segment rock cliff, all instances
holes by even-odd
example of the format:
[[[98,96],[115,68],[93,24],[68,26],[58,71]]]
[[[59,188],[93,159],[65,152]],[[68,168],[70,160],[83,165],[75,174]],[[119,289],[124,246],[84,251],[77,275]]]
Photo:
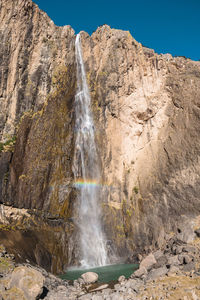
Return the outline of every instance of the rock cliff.
[[[162,247],[165,243],[166,236],[173,231],[181,233],[187,224],[193,224],[195,219],[200,213],[199,185],[200,113],[200,63],[181,57],[173,58],[170,54],[160,55],[136,42],[129,32],[111,29],[108,25],[100,26],[90,37],[86,32],[81,33],[82,47],[85,65],[92,101],[96,132],[96,139],[103,169],[102,182],[104,186],[103,215],[106,234],[119,255],[127,257],[150,247]],[[74,139],[74,99],[76,88],[75,35],[70,26],[58,27],[30,0],[2,0],[0,4],[0,33],[1,37],[0,54],[0,134],[1,138],[0,151],[0,200],[1,204],[0,219],[0,241],[21,260],[28,259],[56,273],[62,271],[65,266],[76,262],[76,227],[73,222],[74,210],[76,204],[76,191],[73,186],[72,162]]]

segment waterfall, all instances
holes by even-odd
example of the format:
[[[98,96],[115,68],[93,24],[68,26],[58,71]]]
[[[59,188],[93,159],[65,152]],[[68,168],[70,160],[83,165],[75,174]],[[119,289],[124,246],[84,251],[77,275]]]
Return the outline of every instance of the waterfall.
[[[91,109],[91,100],[89,90],[87,83],[85,70],[82,55],[80,35],[76,36],[75,48],[77,69],[77,91],[75,97],[75,133],[76,137],[75,142],[75,146],[73,162],[73,171],[75,179],[75,185],[78,191],[77,216],[77,224],[79,231],[80,260],[81,266],[85,268],[105,265],[110,263],[107,256],[106,245],[106,239],[102,228],[101,219],[101,170],[95,140],[94,124]]]

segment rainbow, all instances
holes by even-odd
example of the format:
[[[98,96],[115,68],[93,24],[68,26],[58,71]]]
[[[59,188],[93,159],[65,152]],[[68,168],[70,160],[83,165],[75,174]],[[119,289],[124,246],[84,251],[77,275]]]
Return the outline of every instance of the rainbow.
[[[86,186],[90,187],[94,187],[101,186],[99,187],[107,186],[111,186],[107,184],[103,184],[98,182],[94,180],[87,180],[79,179],[75,181],[74,184],[75,187],[82,187]]]

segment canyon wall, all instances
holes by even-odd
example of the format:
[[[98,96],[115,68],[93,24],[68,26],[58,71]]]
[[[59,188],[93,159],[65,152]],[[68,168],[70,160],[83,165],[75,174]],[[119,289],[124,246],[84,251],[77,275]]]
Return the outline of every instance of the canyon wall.
[[[167,235],[177,231],[185,221],[192,222],[200,212],[199,186],[200,112],[200,63],[181,57],[173,58],[170,54],[160,55],[136,42],[129,32],[111,29],[108,25],[100,26],[90,37],[86,32],[81,33],[82,48],[94,115],[96,137],[102,168],[103,199],[102,204],[105,231],[109,241],[108,246],[117,250],[117,255],[126,258],[152,247],[163,247]],[[0,33],[2,42],[0,46],[0,135],[2,140],[0,158],[0,200],[1,204],[0,217],[0,241],[17,256],[19,261],[27,259],[55,272],[61,272],[67,265],[76,263],[77,252],[76,227],[73,220],[76,203],[76,191],[73,185],[72,162],[74,142],[74,99],[76,88],[75,35],[70,26],[58,27],[31,1],[19,0],[2,0],[0,4]]]
[[[170,54],[158,55],[153,50],[143,47],[132,38],[129,32],[111,29],[107,26],[102,26],[90,38],[86,33],[82,36],[85,62],[93,100],[97,126],[97,136],[101,151],[104,174],[104,181],[112,188],[107,188],[105,200],[105,218],[112,237],[114,236],[119,250],[122,245],[127,249],[144,249],[146,245],[162,246],[165,241],[166,232],[175,231],[180,227],[184,215],[198,215],[200,207],[199,194],[199,123],[200,112],[199,108],[200,100],[200,62],[194,62],[183,57],[173,58]]]

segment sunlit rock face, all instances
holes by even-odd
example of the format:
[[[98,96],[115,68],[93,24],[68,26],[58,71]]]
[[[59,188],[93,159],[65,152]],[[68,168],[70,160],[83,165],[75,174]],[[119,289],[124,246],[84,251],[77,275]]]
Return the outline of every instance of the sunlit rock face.
[[[152,50],[144,47],[133,39],[129,32],[111,29],[107,26],[103,26],[90,36],[85,33],[82,34],[83,53],[92,97],[97,129],[96,133],[102,160],[104,173],[103,180],[109,188],[105,188],[105,201],[103,205],[105,209],[105,220],[110,238],[117,243],[119,251],[124,254],[123,248],[131,250],[140,248],[142,250],[147,245],[161,246],[164,241],[165,233],[176,229],[177,221],[181,215],[199,214],[200,205],[199,196],[199,176],[200,172],[199,163],[200,85],[200,63],[180,57],[174,58],[170,55],[158,55]]]
[[[91,98],[97,148],[102,172],[103,199],[102,205],[104,229],[111,249],[117,249],[118,257],[127,257],[150,247],[161,247],[165,240],[165,235],[176,229],[179,225],[180,216],[186,215],[190,220],[200,212],[199,192],[200,106],[200,63],[181,57],[174,58],[170,55],[160,55],[136,42],[129,32],[112,29],[106,25],[98,28],[90,37],[86,32],[81,33],[82,52]],[[46,14],[30,1],[21,1],[1,0],[0,5],[0,33],[1,37],[0,54],[0,134],[4,143],[8,135],[17,134],[14,153],[4,151],[0,155],[0,173],[2,210],[0,239],[17,254],[31,241],[22,258],[31,260],[54,272],[59,272],[66,266],[77,262],[77,241],[74,237],[77,229],[73,220],[77,197],[73,183],[72,160],[74,153],[74,102],[76,87],[75,36],[70,26],[56,27]],[[14,218],[10,213],[10,207],[29,210],[24,218]],[[12,215],[21,214],[15,210]]]

